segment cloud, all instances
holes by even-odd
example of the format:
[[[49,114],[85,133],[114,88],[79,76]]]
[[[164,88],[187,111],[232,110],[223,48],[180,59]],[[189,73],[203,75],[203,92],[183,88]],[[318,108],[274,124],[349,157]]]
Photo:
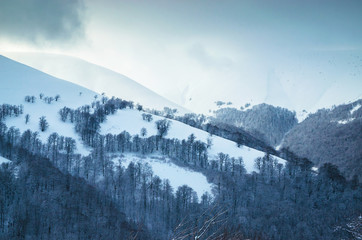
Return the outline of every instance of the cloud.
[[[82,0],[0,0],[0,38],[8,38],[13,40],[30,42],[36,44],[55,42],[60,43],[70,41],[83,35],[83,24],[82,17],[84,8]]]
[[[233,61],[229,58],[221,56],[214,56],[216,55],[210,53],[200,44],[193,44],[188,50],[188,52],[189,56],[197,61],[203,66],[207,68],[228,68],[232,65]]]

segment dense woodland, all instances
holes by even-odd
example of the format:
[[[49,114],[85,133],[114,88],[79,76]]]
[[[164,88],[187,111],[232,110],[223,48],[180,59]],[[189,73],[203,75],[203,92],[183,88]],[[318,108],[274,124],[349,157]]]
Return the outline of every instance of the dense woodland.
[[[167,119],[154,122],[158,132],[157,136],[142,137],[125,132],[115,135],[103,135],[99,133],[100,125],[109,115],[126,108],[136,108],[142,112],[142,107],[124,100],[102,98],[101,100],[77,109],[63,108],[59,113],[59,119],[73,123],[77,132],[85,143],[93,149],[89,157],[75,154],[75,140],[52,133],[46,143],[41,143],[36,132],[26,131],[22,134],[16,128],[8,128],[0,121],[0,152],[2,156],[11,160],[12,164],[3,164],[0,169],[0,239],[271,239],[357,239],[362,235],[358,226],[362,209],[362,191],[358,178],[346,180],[334,164],[324,163],[316,173],[311,169],[313,165],[306,159],[300,159],[286,151],[285,158],[289,161],[284,168],[269,154],[254,161],[259,171],[247,174],[243,166],[242,158],[234,159],[220,152],[217,160],[208,159],[209,143],[200,142],[192,135],[183,140],[166,138],[170,126]],[[113,158],[131,152],[143,156],[151,154],[169,158],[176,164],[204,173],[215,186],[214,195],[205,194],[199,197],[188,185],[173,190],[169,183],[154,175],[147,164],[132,163],[126,168],[114,163]],[[7,117],[21,115],[21,106],[1,105],[1,121]],[[153,121],[145,112],[144,121]]]
[[[354,111],[353,108],[362,104],[362,99],[352,103],[338,106],[331,109],[322,109],[311,115],[301,123],[296,126],[286,135],[282,145],[283,148],[286,148],[299,156],[309,158],[315,165],[320,166],[328,162],[335,164],[347,178],[352,179],[355,174],[362,181],[362,106]]]
[[[236,142],[238,146],[244,145],[256,149],[276,155],[278,154],[276,150],[270,144],[265,141],[265,136],[255,129],[246,131],[243,127],[236,126],[230,121],[215,121],[215,118],[211,117],[206,117],[205,115],[201,114],[190,113],[180,116],[176,114],[177,110],[165,107],[163,111],[144,109],[146,111],[155,115],[161,116],[169,119],[173,119],[184,123],[190,126],[206,131],[212,135],[216,135],[224,138]]]
[[[236,127],[244,129],[260,139],[261,139],[271,146],[275,146],[279,145],[285,134],[298,123],[294,112],[292,112],[287,109],[266,104],[263,103],[246,110],[243,109],[239,110],[235,108],[225,107],[227,108],[221,108],[214,112],[214,116],[211,118],[211,122],[217,125],[219,123],[230,124]]]

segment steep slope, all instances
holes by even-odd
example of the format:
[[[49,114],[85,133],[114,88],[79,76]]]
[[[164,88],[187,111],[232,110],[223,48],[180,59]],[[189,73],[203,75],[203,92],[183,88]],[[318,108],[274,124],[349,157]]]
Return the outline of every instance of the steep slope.
[[[47,160],[27,153],[22,159],[18,169],[20,173],[16,178],[8,168],[0,169],[0,189],[2,193],[0,199],[8,203],[2,206],[2,231],[0,231],[0,239],[110,239],[114,238],[119,239],[148,239],[150,238],[145,231],[133,223],[129,223],[124,213],[120,211],[115,202],[98,190],[81,179],[62,172],[57,169]]]
[[[195,139],[207,143],[205,142],[211,141],[210,149],[208,150],[209,160],[214,160],[218,159],[218,153],[224,153],[234,158],[242,157],[247,171],[248,172],[256,171],[256,168],[254,164],[254,160],[259,157],[263,157],[266,153],[249,147],[243,146],[238,147],[235,142],[210,134],[204,131],[174,120],[170,120],[171,122],[170,130],[166,136],[167,138],[186,139],[192,134],[197,138]],[[123,131],[127,131],[132,135],[140,134],[142,128],[147,129],[147,136],[157,135],[157,130],[155,124],[156,121],[164,119],[161,117],[153,115],[153,120],[149,122],[142,119],[142,112],[127,109],[127,110],[118,111],[116,114],[108,116],[106,122],[101,124],[101,134],[118,134]],[[275,157],[280,163],[286,163],[282,158]]]
[[[34,132],[38,131],[41,142],[46,143],[50,134],[54,132],[66,137],[70,137],[76,140],[76,153],[86,156],[91,153],[92,148],[86,147],[82,142],[79,136],[74,129],[74,124],[69,121],[60,121],[59,110],[65,106],[75,109],[81,106],[90,104],[95,100],[94,96],[98,96],[97,101],[101,98],[97,93],[69,82],[56,78],[19,63],[13,61],[4,57],[0,57],[0,78],[1,82],[0,95],[0,102],[10,104],[23,105],[23,114],[18,117],[13,116],[5,118],[5,123],[9,128],[13,126],[20,129],[20,134],[28,129]],[[238,147],[235,142],[216,136],[212,136],[208,133],[199,129],[191,127],[183,123],[174,120],[170,120],[172,124],[169,132],[166,138],[186,139],[193,133],[197,139],[205,143],[211,140],[211,145],[208,151],[208,156],[210,160],[217,160],[220,152],[227,154],[231,157],[237,158],[242,157],[244,161],[245,167],[248,172],[255,171],[254,160],[259,157],[263,157],[266,153],[244,146]],[[106,121],[101,124],[100,134],[106,135],[107,133],[116,134],[126,131],[133,135],[139,134],[143,126],[147,131],[147,136],[157,135],[155,122],[164,118],[153,115],[153,121],[149,122],[142,120],[142,112],[134,109],[125,109],[117,111],[114,115],[108,115]],[[49,124],[49,128],[43,132],[39,129],[39,118],[44,115]],[[198,194],[208,191],[213,187],[206,183],[198,190]],[[25,96],[33,96],[36,98],[34,103],[25,101]],[[185,172],[180,171],[176,171],[177,178],[184,179]],[[60,94],[60,98],[49,103],[45,100]],[[25,117],[28,113],[31,119],[26,123]],[[207,182],[205,176],[199,175],[203,181]],[[284,163],[284,160],[277,158],[279,162]],[[173,186],[176,190],[179,185],[175,184]],[[42,99],[39,98],[41,93],[43,94]],[[188,181],[182,181],[185,185]],[[189,170],[188,174],[193,174]]]
[[[35,53],[6,53],[7,56],[15,60],[28,65],[51,75],[74,83],[100,93],[104,93],[108,96],[113,96],[128,100],[134,101],[136,103],[142,103],[145,107],[158,109],[162,110],[164,107],[175,108],[179,110],[179,112],[183,114],[189,111],[159,95],[129,78],[121,74],[91,63],[85,61],[80,59],[68,56],[55,54]]]
[[[362,154],[362,99],[358,101],[348,104],[338,106],[332,109],[323,109],[314,114],[312,114],[305,120],[292,129],[286,136],[282,144],[282,148],[287,148],[299,156],[308,158],[319,167],[324,163],[329,162],[338,166],[347,177],[351,177],[356,174],[361,180],[362,166],[361,168]]]
[[[38,137],[43,143],[47,142],[50,135],[55,132],[62,136],[74,138],[76,142],[76,148],[75,152],[85,156],[89,155],[92,149],[84,144],[76,132],[72,123],[61,121],[58,111],[65,106],[75,109],[79,107],[90,103],[94,100],[94,96],[101,97],[97,93],[77,85],[54,77],[4,57],[0,56],[0,80],[1,84],[0,91],[0,104],[6,104],[23,105],[23,114],[17,117],[15,116],[7,117],[4,122],[8,128],[13,127],[18,128],[21,134],[29,129],[34,132],[38,132]],[[181,179],[188,174],[195,174],[206,184],[200,184],[198,193],[200,196],[207,191],[211,194],[211,184],[207,183],[206,177],[200,173],[192,173],[191,171],[180,168],[174,176],[179,179],[178,184],[173,184],[174,189],[188,182]],[[44,116],[49,124],[49,128],[42,132],[39,126],[39,117]],[[124,129],[131,132],[134,127],[132,116],[127,125],[123,125]],[[51,97],[55,98],[56,94],[61,97],[56,101],[54,100],[50,103],[43,101],[47,98]],[[35,103],[25,101],[25,96],[35,96]],[[122,123],[118,122],[112,122],[112,128],[116,128]],[[7,159],[0,157],[0,163],[10,162]],[[30,117],[27,123],[25,117],[28,113]],[[166,167],[170,164],[164,163],[160,163],[159,169],[162,164]],[[198,189],[197,183],[193,188]],[[44,95],[40,100],[40,94]],[[139,112],[130,110],[133,113]],[[128,164],[123,166],[127,168]]]
[[[233,125],[237,127],[242,127],[247,131],[254,134],[254,136],[258,136],[265,141],[270,145],[275,147],[280,143],[286,133],[297,124],[297,120],[295,114],[287,109],[276,107],[266,104],[260,104],[244,110],[240,110],[233,108],[222,108],[214,112],[214,116],[211,117],[211,121],[216,123],[220,122]]]
[[[270,68],[258,62],[243,63],[244,73],[238,76],[231,76],[226,73],[211,81],[211,77],[207,75],[196,82],[190,82],[186,76],[181,85],[176,87],[171,84],[167,84],[161,89],[171,89],[175,93],[172,99],[179,105],[167,101],[166,107],[177,108],[183,111],[180,106],[198,113],[207,113],[209,109],[214,109],[214,102],[218,100],[231,101],[237,108],[247,103],[254,105],[265,103],[297,111],[297,116],[300,121],[304,120],[303,110],[312,113],[319,109],[356,100],[362,97],[362,89],[360,56],[353,54],[348,51],[333,52],[333,55],[327,51],[318,51],[318,55],[314,51],[302,53],[292,67],[288,58],[278,63],[278,67]],[[165,99],[158,96],[154,93],[122,75],[72,57],[52,54],[34,53],[3,53],[9,57],[57,77],[68,80],[90,89],[105,93],[109,96],[118,96],[138,102],[144,102],[144,105],[151,104],[147,107],[164,108]],[[213,86],[215,90],[211,94],[208,86]],[[337,70],[344,68],[343,72]]]
[[[198,238],[208,238],[216,236],[227,239],[234,238],[317,239],[332,239],[336,237],[335,226],[344,226],[362,210],[358,197],[361,189],[358,184],[347,182],[332,165],[322,166],[317,174],[310,170],[310,165],[304,166],[292,163],[284,168],[267,155],[257,162],[259,171],[249,174],[231,160],[227,166],[227,158],[218,152],[223,152],[233,157],[243,157],[248,171],[254,171],[254,158],[264,156],[263,152],[237,144],[171,119],[171,126],[167,134],[160,135],[155,125],[163,118],[153,115],[151,120],[143,117],[141,108],[135,109],[132,103],[118,99],[94,98],[89,94],[89,101],[83,101],[84,95],[73,95],[73,90],[67,88],[59,100],[47,103],[63,85],[50,76],[31,71],[26,67],[6,59],[3,66],[25,72],[26,76],[20,75],[24,82],[12,78],[11,74],[4,71],[2,76],[23,85],[29,84],[27,76],[39,84],[29,93],[25,87],[16,92],[16,86],[9,85],[19,97],[8,96],[7,90],[2,90],[1,103],[7,103],[6,98],[13,99],[11,104],[23,104],[24,112],[32,115],[34,111],[51,118],[50,113],[58,122],[60,116],[57,111],[67,100],[73,108],[85,103],[90,105],[79,109],[69,109],[63,123],[52,122],[55,131],[62,134],[68,127],[75,136],[74,125],[84,141],[88,143],[92,154],[85,156],[70,154],[61,146],[59,138],[42,146],[35,135],[15,134],[13,129],[5,129],[3,121],[8,124],[19,119],[18,125],[25,125],[24,114],[18,114],[7,105],[2,105],[0,109],[0,154],[14,163],[0,168],[0,202],[3,207],[1,227],[0,239],[26,238],[37,239],[130,239],[171,239],[189,233]],[[344,117],[332,119],[341,125],[356,121],[361,109],[360,104],[348,108]],[[36,103],[25,102],[26,94],[36,94]],[[211,188],[215,195],[196,196]],[[54,90],[42,88],[42,83],[59,88]],[[7,86],[5,79],[0,77],[2,86]],[[44,94],[41,101],[38,90],[42,89]],[[197,194],[189,187],[181,184],[188,184],[196,189]],[[51,82],[40,81],[41,77]],[[207,145],[197,140],[207,141]],[[144,231],[147,227],[150,236]],[[9,171],[13,166],[15,171]]]
[[[77,148],[77,152],[83,155],[88,155],[89,151],[80,141],[74,130],[74,126],[69,123],[64,123],[59,120],[58,111],[65,106],[76,108],[91,102],[97,94],[97,93],[77,85],[54,77],[27,66],[4,57],[0,55],[0,103],[5,104],[23,105],[23,115],[19,117],[10,117],[4,121],[9,128],[13,126],[17,128],[22,132],[28,129],[39,132],[39,136],[42,141],[46,142],[49,135],[54,132],[66,137],[70,137],[76,140]],[[39,117],[44,116],[49,124],[49,128],[43,132],[39,130]],[[24,101],[26,96],[35,96],[34,103]],[[53,101],[49,104],[43,100],[52,97]],[[25,124],[25,115],[29,114],[29,122]],[[55,95],[61,96],[56,102]],[[40,99],[40,94],[43,94],[42,99]]]

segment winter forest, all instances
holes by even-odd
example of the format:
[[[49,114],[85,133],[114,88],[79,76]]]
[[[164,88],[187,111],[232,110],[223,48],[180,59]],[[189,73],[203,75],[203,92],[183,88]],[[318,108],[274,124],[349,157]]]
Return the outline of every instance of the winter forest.
[[[181,0],[0,0],[0,240],[362,240],[362,0]]]
[[[232,138],[233,126],[218,127],[207,122],[205,116],[195,114],[175,117],[173,110],[166,108],[162,111],[148,110],[132,102],[103,96],[100,100],[95,99],[92,104],[73,109],[66,107],[61,108],[57,116],[61,122],[70,122],[84,143],[92,149],[91,154],[85,156],[75,153],[76,147],[75,140],[55,132],[49,135],[47,142],[40,142],[38,132],[26,131],[22,133],[14,127],[9,128],[2,122],[9,117],[23,118],[26,125],[32,116],[24,115],[22,106],[4,104],[0,106],[0,151],[5,158],[11,160],[13,164],[3,163],[0,172],[0,239],[7,239],[356,239],[360,238],[361,187],[357,176],[347,180],[334,164],[328,163],[321,166],[318,171],[313,170],[313,164],[308,159],[299,157],[285,149],[276,152],[247,135],[237,134],[236,146],[249,145],[265,150],[265,156],[256,158],[254,164],[257,170],[250,173],[246,171],[242,156],[236,159],[223,152],[219,152],[216,159],[210,159],[208,151],[213,143],[200,141],[192,134],[186,139],[167,139],[168,130],[172,128],[171,119],[175,119],[217,135]],[[147,156],[157,156],[171,159],[176,165],[203,173],[213,185],[213,192],[198,196],[194,190],[186,185],[173,189],[168,180],[163,180],[153,173],[148,163],[130,162],[128,166],[123,166],[119,163],[131,153],[139,155],[141,159]],[[119,111],[128,109],[142,112],[143,121],[153,123],[158,134],[148,137],[146,128],[140,129],[140,134],[132,135],[125,131],[118,134],[100,135],[100,124]],[[39,131],[47,131],[48,125],[46,118],[42,116],[39,120]],[[40,100],[33,96],[26,96],[24,101],[31,105]],[[281,156],[288,161],[284,165],[279,163],[272,154]],[[154,121],[153,116],[163,116],[162,120]]]

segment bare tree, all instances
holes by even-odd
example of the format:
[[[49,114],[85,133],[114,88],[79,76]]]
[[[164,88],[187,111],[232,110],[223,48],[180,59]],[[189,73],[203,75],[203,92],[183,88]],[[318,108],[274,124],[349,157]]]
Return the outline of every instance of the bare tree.
[[[41,116],[43,117],[40,117],[39,125],[40,129],[42,132],[46,131],[49,126],[49,125],[45,117],[46,116]]]

